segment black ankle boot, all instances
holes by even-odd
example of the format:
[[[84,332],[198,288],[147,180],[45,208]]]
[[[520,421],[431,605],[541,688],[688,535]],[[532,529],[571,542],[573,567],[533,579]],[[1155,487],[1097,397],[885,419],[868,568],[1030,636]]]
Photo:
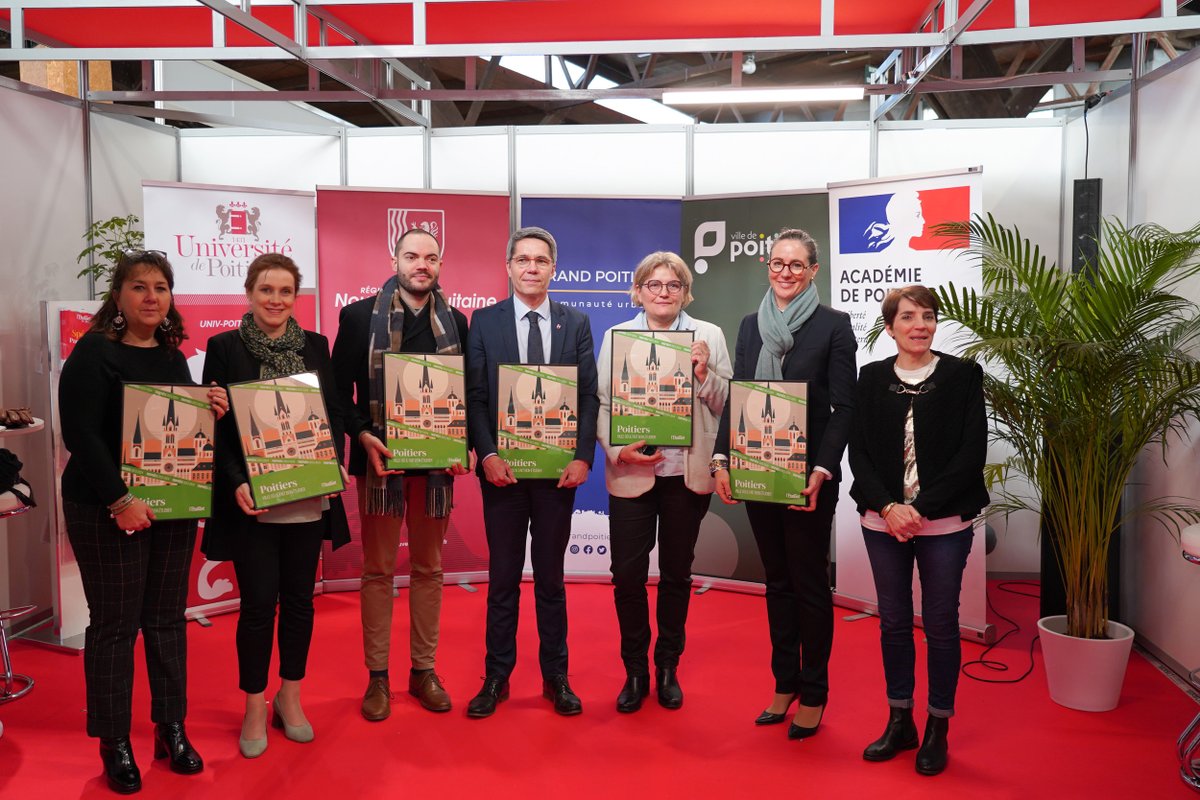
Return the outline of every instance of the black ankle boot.
[[[129,736],[110,738],[101,738],[99,748],[106,778],[109,788],[118,793],[128,794],[140,791],[142,787],[140,771],[135,762]]]
[[[184,722],[158,724],[155,728],[155,759],[169,758],[172,771],[182,774],[195,774],[203,770],[203,761],[189,741],[184,728]]]
[[[879,738],[867,746],[863,753],[863,758],[869,761],[878,762],[890,760],[899,752],[917,748],[919,744],[918,734],[913,717],[912,708],[891,707],[887,724],[883,733]]]
[[[949,719],[945,717],[938,717],[930,716],[927,721],[922,743],[916,757],[915,767],[917,772],[924,775],[937,775],[945,769],[948,759],[948,731]]]

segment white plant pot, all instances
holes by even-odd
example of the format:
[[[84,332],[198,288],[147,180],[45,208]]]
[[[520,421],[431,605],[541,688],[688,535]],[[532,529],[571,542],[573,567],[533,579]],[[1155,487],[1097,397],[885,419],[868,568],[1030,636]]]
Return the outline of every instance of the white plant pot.
[[[1067,619],[1063,614],[1039,619],[1038,624],[1049,691],[1052,700],[1060,705],[1077,710],[1097,712],[1110,710],[1117,707],[1135,632],[1127,626],[1110,620],[1107,624],[1107,639],[1086,639],[1066,635]]]

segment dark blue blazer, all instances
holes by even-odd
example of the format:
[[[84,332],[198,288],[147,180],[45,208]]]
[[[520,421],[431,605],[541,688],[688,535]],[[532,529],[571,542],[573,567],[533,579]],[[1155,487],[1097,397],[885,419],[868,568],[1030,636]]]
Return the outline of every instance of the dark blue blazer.
[[[475,311],[471,320],[467,351],[467,395],[469,435],[478,459],[477,472],[482,475],[482,458],[496,452],[498,363],[520,363],[513,299],[509,298],[492,306]],[[552,364],[577,365],[579,410],[577,446],[574,457],[591,466],[595,450],[597,417],[599,408],[597,371],[589,318],[582,312],[550,300],[551,348],[548,361]]]
[[[820,466],[828,470],[835,480],[840,480],[842,457],[849,439],[856,388],[856,340],[848,314],[819,304],[812,316],[795,332],[793,346],[782,363],[782,380],[808,382],[807,425],[808,467]],[[742,319],[737,339],[733,375],[733,380],[754,380],[758,357],[763,345],[756,312]],[[726,404],[714,450],[716,454],[729,455],[730,405]]]

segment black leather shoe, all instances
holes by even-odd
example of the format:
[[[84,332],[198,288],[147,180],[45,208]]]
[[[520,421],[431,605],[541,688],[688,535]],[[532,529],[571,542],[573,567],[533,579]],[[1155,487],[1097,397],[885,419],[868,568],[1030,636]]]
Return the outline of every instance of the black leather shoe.
[[[948,760],[948,718],[930,716],[927,720],[924,736],[916,757],[915,768],[918,773],[931,776],[941,773],[946,767]]]
[[[203,770],[203,761],[189,741],[184,728],[184,722],[178,722],[155,725],[155,745],[154,756],[156,760],[169,757],[171,770],[180,774],[196,774]]]
[[[582,711],[582,704],[577,695],[572,691],[566,675],[561,674],[552,676],[543,682],[543,697],[552,701],[556,712],[563,716],[579,715]]]
[[[763,726],[779,724],[783,722],[787,719],[789,709],[796,700],[796,696],[793,695],[786,708],[782,713],[774,713],[765,708],[755,720],[754,725]]]
[[[99,750],[109,788],[118,793],[127,794],[138,792],[142,787],[140,771],[135,762],[129,737],[100,738]]]
[[[481,691],[469,702],[467,709],[467,716],[473,718],[483,718],[491,716],[495,711],[498,703],[509,698],[509,684],[507,678],[493,676],[485,678]]]
[[[649,694],[649,675],[629,675],[617,699],[616,706],[617,711],[623,713],[633,713],[640,709],[644,700]]]
[[[818,732],[824,714],[827,707],[827,703],[821,707],[821,712],[816,724],[810,727],[797,725],[795,722],[789,724],[787,736],[789,740],[796,740],[808,738],[814,735]]]
[[[658,668],[656,677],[657,695],[660,705],[668,709],[679,709],[683,703],[683,693],[678,681],[676,668]]]
[[[867,746],[863,753],[863,758],[868,761],[879,762],[890,760],[900,752],[917,748],[919,744],[918,732],[914,722],[912,709],[892,707],[883,735]]]

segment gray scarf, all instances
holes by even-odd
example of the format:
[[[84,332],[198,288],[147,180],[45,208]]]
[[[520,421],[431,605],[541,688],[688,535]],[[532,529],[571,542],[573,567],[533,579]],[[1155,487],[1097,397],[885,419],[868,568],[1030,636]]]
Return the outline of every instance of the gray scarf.
[[[246,312],[243,317],[239,329],[240,338],[252,356],[260,362],[260,378],[266,379],[299,374],[307,371],[302,355],[305,345],[305,336],[303,330],[294,318],[289,317],[283,334],[273,340],[255,324],[252,312]]]
[[[775,301],[773,290],[769,287],[760,305],[757,316],[759,330],[763,343],[758,358],[755,371],[755,380],[782,380],[782,362],[793,346],[794,335],[813,314],[819,303],[819,296],[815,282],[810,282],[808,288],[794,299],[784,310],[780,311]]]
[[[387,443],[384,394],[385,388],[383,358],[385,352],[401,352],[403,336],[404,307],[398,288],[398,279],[394,274],[384,285],[376,298],[373,310],[368,358],[370,398],[369,402],[373,434]],[[366,473],[366,513],[375,515],[404,516],[403,475],[377,476],[369,466]],[[452,311],[440,289],[434,289],[430,298],[431,327],[434,334],[438,354],[462,354],[462,348]],[[453,477],[439,470],[433,470],[427,476],[426,515],[432,518],[448,517],[453,504]]]

